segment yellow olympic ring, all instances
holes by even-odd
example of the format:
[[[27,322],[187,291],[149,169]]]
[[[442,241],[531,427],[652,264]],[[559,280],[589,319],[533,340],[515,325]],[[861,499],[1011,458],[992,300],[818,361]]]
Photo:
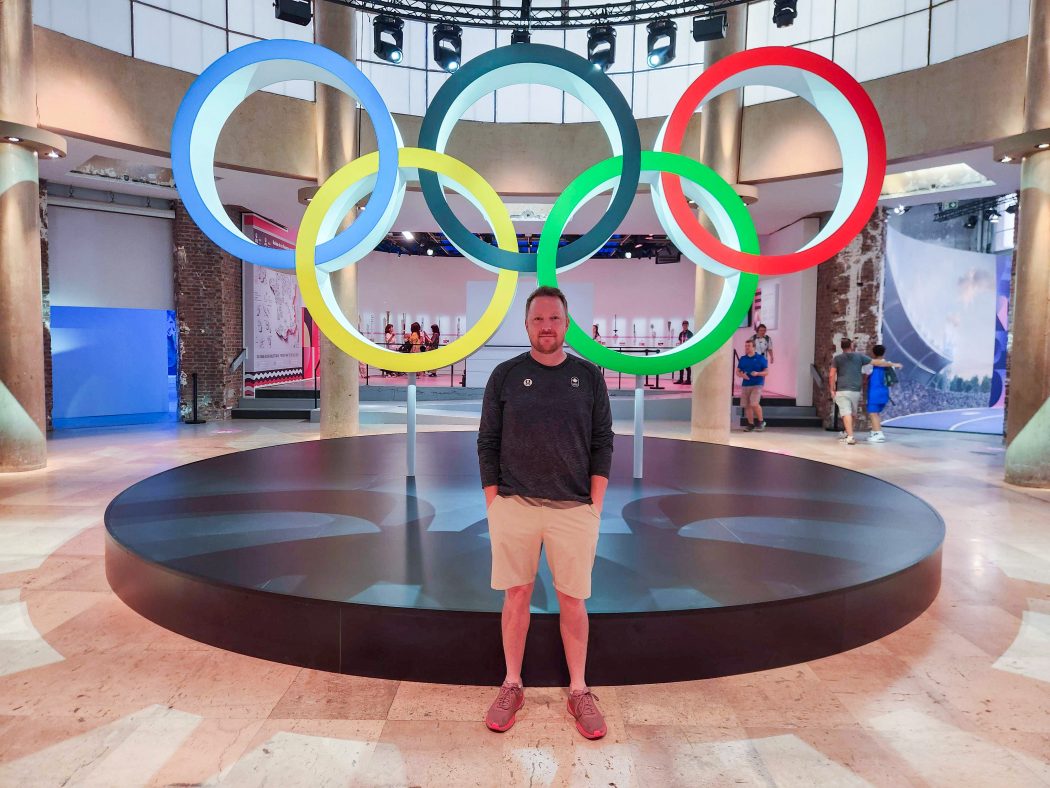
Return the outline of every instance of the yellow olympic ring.
[[[379,154],[373,153],[354,160],[340,169],[322,185],[310,203],[298,232],[295,253],[295,269],[304,304],[327,338],[343,351],[362,362],[378,368],[401,372],[418,372],[449,366],[473,353],[485,344],[497,330],[511,307],[519,273],[511,270],[500,270],[495,292],[482,317],[460,338],[435,350],[422,353],[402,353],[378,346],[363,336],[340,308],[333,292],[329,273],[314,266],[317,245],[333,238],[336,230],[327,216],[344,193],[378,172]],[[497,193],[480,175],[466,164],[443,153],[420,148],[404,147],[399,150],[398,165],[402,178],[417,180],[419,168],[447,177],[451,186],[478,205],[492,229],[500,249],[514,252],[518,249],[516,233],[507,209]]]

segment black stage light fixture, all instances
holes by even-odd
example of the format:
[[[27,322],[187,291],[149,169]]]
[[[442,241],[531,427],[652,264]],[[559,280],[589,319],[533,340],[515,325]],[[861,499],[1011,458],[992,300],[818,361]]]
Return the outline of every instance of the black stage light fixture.
[[[1000,221],[1000,213],[996,209],[992,208],[988,208],[985,212],[985,219],[990,223],[995,224]]]
[[[694,41],[699,42],[720,40],[726,38],[728,29],[727,12],[722,12],[707,16],[698,16],[693,19],[692,33]]]
[[[457,71],[462,63],[462,29],[459,25],[448,23],[440,23],[434,26],[433,35],[433,59],[442,69],[450,73]]]
[[[1017,214],[1017,202],[1012,203],[1005,208],[1006,213],[1011,214]]]
[[[793,24],[797,16],[797,0],[775,0],[774,4],[773,21],[775,25],[779,28],[790,26]]]
[[[312,19],[312,13],[311,0],[274,0],[273,4],[275,11],[275,15],[277,19],[283,21],[304,26],[309,25]]]
[[[648,37],[648,50],[647,63],[652,68],[659,67],[671,62],[676,58],[676,36],[677,24],[671,19],[659,19],[651,22],[647,25]]]
[[[964,224],[965,229],[972,229],[976,227],[978,222],[978,217],[975,215],[969,215]]]
[[[511,44],[526,44],[530,43],[531,39],[530,31],[526,28],[515,28],[511,34]]]
[[[588,37],[587,58],[596,68],[600,68],[603,72],[608,70],[615,61],[616,43],[616,29],[609,25],[599,25],[588,29]]]
[[[375,55],[381,59],[394,64],[399,64],[403,59],[403,31],[404,23],[402,19],[391,15],[379,15],[374,18],[373,31],[373,50]]]

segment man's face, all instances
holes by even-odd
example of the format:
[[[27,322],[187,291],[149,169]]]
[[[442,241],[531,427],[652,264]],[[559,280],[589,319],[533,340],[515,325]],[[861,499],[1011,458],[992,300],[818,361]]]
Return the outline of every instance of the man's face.
[[[751,356],[755,355],[755,351],[754,344],[749,341],[745,343],[745,351],[746,355]]]
[[[767,330],[765,326],[762,326],[757,329],[757,336],[762,337],[766,335]]]
[[[682,323],[682,330],[684,331],[688,330],[689,326],[689,324],[687,321]]]
[[[539,296],[533,300],[526,317],[526,327],[532,349],[542,354],[556,354],[561,351],[567,329],[568,319],[560,299],[554,296]]]

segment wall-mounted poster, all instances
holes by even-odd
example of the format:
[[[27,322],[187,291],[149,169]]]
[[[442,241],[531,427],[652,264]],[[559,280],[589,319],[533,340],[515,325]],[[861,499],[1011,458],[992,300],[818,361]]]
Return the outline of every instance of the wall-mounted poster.
[[[261,266],[245,265],[243,269],[243,307],[246,356],[244,365],[245,395],[252,396],[255,386],[302,379],[303,375],[303,307],[295,275]],[[270,248],[294,249],[295,242],[294,233],[255,214],[244,214],[242,222],[242,230],[251,242]]]

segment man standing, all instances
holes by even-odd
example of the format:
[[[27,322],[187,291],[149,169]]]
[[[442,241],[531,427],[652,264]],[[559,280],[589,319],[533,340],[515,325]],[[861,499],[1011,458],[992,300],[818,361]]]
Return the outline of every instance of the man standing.
[[[486,499],[492,552],[492,588],[505,591],[502,615],[502,635],[507,677],[484,720],[491,730],[502,732],[514,725],[516,712],[525,704],[520,670],[530,618],[530,603],[541,550],[545,547],[558,598],[561,634],[570,676],[569,710],[581,735],[594,740],[606,735],[606,723],[584,678],[589,626],[585,602],[591,593],[591,577],[599,531],[600,515],[609,477],[613,446],[612,419],[607,387],[599,369],[591,363],[565,353],[563,345],[568,323],[567,301],[558,288],[540,287],[527,298],[525,322],[532,350],[499,364],[490,376],[484,396],[478,442],[481,479]]]
[[[768,363],[764,357],[756,353],[755,343],[750,339],[745,342],[745,355],[738,360],[737,376],[742,379],[741,390],[741,404],[744,408],[748,424],[745,431],[764,431],[766,427],[761,406],[761,396],[763,389],[764,377],[768,375]]]
[[[767,333],[767,328],[765,324],[759,324],[756,329],[756,333],[749,339],[755,344],[755,353],[765,358],[769,365],[774,364],[774,357],[772,345],[772,340]]]
[[[845,434],[839,438],[849,445],[854,445],[854,416],[858,411],[863,379],[862,370],[865,365],[873,363],[868,355],[853,352],[853,343],[848,337],[840,340],[841,353],[834,356],[829,372],[829,390],[843,420]]]
[[[682,345],[694,336],[689,327],[689,321],[682,321],[682,329],[678,336],[678,345]],[[678,380],[674,383],[691,385],[691,367],[679,371]],[[683,380],[683,375],[688,376]]]
[[[887,378],[887,368],[900,369],[904,365],[897,363],[889,362],[884,359],[885,348],[881,343],[872,347],[873,361],[873,368],[868,378],[867,403],[867,409],[871,423],[871,429],[868,439],[871,443],[885,442],[885,437],[881,429],[881,413],[889,402],[890,396],[889,388],[890,384]],[[880,360],[884,362],[885,366],[875,364]]]

